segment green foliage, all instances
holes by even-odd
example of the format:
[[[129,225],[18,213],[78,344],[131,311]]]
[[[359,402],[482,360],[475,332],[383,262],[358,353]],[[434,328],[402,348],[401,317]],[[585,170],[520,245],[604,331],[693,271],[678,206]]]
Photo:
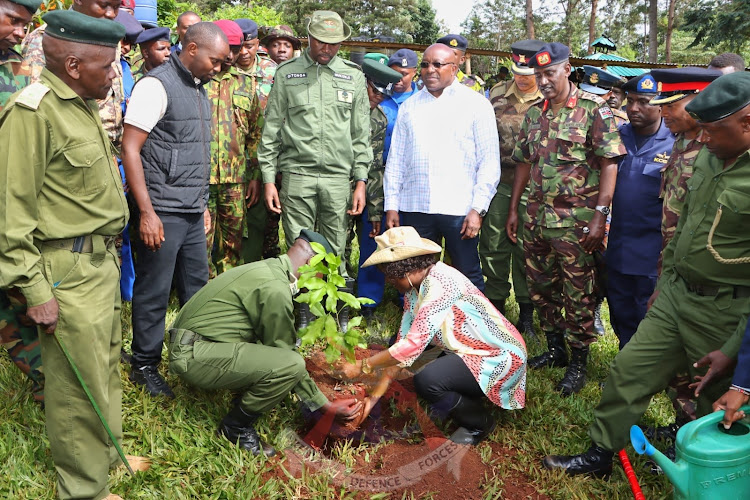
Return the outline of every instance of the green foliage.
[[[413,43],[424,44],[429,45],[439,38],[441,29],[436,20],[436,13],[429,0],[417,0],[416,11],[412,13],[411,20],[414,27],[411,33]]]
[[[206,19],[211,20],[228,19],[233,20],[241,18],[246,18],[254,20],[260,26],[272,26],[284,24],[282,16],[279,12],[270,7],[255,4],[251,6],[243,3],[234,5],[225,3],[217,10],[207,15]]]
[[[730,51],[740,53],[745,46],[750,35],[750,2],[745,0],[739,1],[715,0],[702,0],[685,12],[683,28],[696,36],[689,48],[702,44],[704,48],[715,47],[725,47]]]
[[[308,265],[299,267],[300,277],[297,286],[308,291],[295,298],[296,302],[309,304],[311,313],[317,317],[301,333],[302,347],[321,341],[328,362],[332,363],[340,358],[343,353],[349,362],[354,362],[354,347],[366,348],[367,345],[359,329],[362,321],[362,316],[350,318],[346,332],[340,332],[339,316],[343,307],[347,306],[352,310],[359,310],[363,304],[373,304],[373,300],[366,298],[359,298],[341,289],[346,286],[346,281],[340,274],[341,258],[331,253],[326,253],[322,245],[312,242],[311,247],[317,252]]]
[[[196,3],[192,2],[178,2],[175,0],[157,0],[157,21],[159,26],[172,28],[172,29],[176,28],[177,17],[184,12],[191,11],[201,14]]]

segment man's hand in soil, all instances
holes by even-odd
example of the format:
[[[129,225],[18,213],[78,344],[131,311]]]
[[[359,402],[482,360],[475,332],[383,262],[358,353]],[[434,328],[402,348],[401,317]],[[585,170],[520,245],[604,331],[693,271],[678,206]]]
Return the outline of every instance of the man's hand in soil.
[[[339,372],[347,379],[353,379],[357,377],[362,373],[361,366],[361,361],[358,361],[354,363],[343,363],[339,368]]]
[[[326,403],[320,410],[325,413],[334,412],[336,421],[347,422],[353,420],[358,416],[363,406],[362,402],[352,398],[347,399],[342,399]]]

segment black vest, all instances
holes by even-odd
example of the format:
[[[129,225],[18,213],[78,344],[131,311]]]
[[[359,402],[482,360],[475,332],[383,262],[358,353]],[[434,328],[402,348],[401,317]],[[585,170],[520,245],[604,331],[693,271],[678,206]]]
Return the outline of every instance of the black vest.
[[[193,76],[184,66],[177,55],[173,55],[167,62],[149,72],[147,76],[157,78],[164,86],[168,99],[165,115],[151,131],[141,150],[141,155],[146,183],[153,208],[158,212],[203,213],[207,206],[210,165],[211,119],[210,104],[203,86],[195,83]]]

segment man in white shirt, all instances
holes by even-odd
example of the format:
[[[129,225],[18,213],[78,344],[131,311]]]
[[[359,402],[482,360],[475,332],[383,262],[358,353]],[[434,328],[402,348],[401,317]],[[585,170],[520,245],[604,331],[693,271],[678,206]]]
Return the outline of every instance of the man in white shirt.
[[[414,226],[421,236],[439,243],[444,237],[446,250],[454,266],[471,280],[480,290],[485,290],[477,248],[479,230],[500,178],[500,156],[493,108],[487,99],[458,82],[456,78],[458,68],[454,52],[446,45],[434,44],[425,51],[421,65],[421,76],[425,86],[401,106],[394,130],[384,178],[386,228],[402,225]]]

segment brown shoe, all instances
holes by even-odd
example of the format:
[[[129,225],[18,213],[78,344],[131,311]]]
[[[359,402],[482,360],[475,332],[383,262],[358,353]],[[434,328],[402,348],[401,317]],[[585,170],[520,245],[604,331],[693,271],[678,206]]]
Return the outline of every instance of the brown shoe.
[[[134,472],[144,472],[150,469],[151,465],[151,460],[145,457],[126,455],[126,459],[127,459],[130,466]]]

